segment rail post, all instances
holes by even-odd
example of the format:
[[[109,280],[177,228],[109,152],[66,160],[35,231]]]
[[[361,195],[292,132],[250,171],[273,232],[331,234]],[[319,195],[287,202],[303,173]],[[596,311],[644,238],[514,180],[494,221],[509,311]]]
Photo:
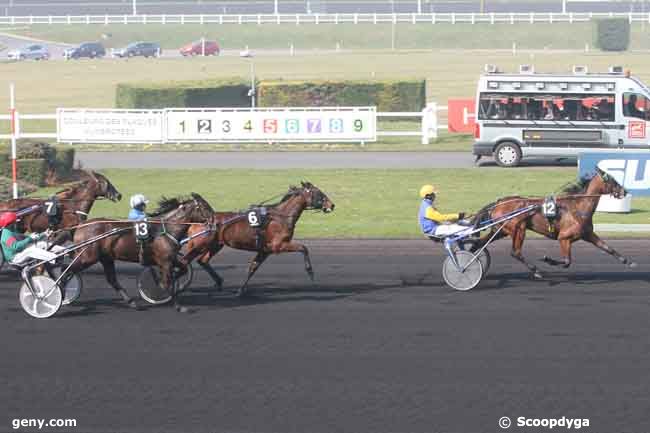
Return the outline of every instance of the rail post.
[[[421,144],[426,145],[430,144],[430,138],[437,139],[438,135],[438,128],[437,105],[435,102],[429,102],[422,111],[421,134]]]
[[[11,120],[10,118],[11,128],[11,147],[12,169],[12,181],[13,197],[14,199],[18,198],[17,171],[17,151],[16,146],[18,125],[17,124],[17,115],[15,105],[15,87],[14,83],[10,83],[10,112]]]

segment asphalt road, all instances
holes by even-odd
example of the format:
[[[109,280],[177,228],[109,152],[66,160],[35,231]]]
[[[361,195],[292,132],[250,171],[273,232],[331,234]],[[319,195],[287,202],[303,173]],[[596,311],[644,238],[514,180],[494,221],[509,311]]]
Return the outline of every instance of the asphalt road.
[[[11,16],[43,15],[132,14],[132,0],[55,0],[51,1],[37,0],[0,0],[0,14]],[[275,13],[273,0],[245,1],[232,1],[170,0],[166,1],[146,0],[137,0],[137,11],[141,14],[265,14]],[[279,0],[279,12],[287,14],[302,13],[410,13],[418,11],[418,2],[414,0],[401,0],[391,1],[381,0],[360,2],[353,0]],[[484,2],[467,0],[451,1],[432,1],[422,0],[422,13],[445,13],[452,12],[463,13],[480,12],[483,2],[485,12],[562,12],[562,1],[488,1]],[[645,12],[645,6],[639,1],[629,0],[627,1],[595,1],[567,2],[567,12]]]
[[[210,297],[205,273],[197,274],[196,291],[183,295],[183,302],[195,309],[195,314],[180,314],[165,306],[136,311],[123,307],[104,281],[93,271],[84,274],[85,292],[77,306],[64,307],[53,319],[39,320],[28,317],[18,306],[16,278],[5,274],[0,277],[0,338],[5,348],[0,360],[0,432],[11,431],[12,418],[77,418],[77,428],[40,431],[167,433],[171,432],[324,432],[495,433],[501,416],[537,418],[588,418],[590,426],[580,432],[649,432],[650,347],[647,336],[650,321],[649,240],[614,241],[613,246],[637,259],[640,267],[630,271],[585,243],[575,246],[573,268],[546,272],[546,281],[533,282],[508,255],[506,240],[493,248],[493,266],[487,279],[471,292],[455,292],[441,283],[442,252],[427,240],[417,241],[309,241],[317,276],[315,284],[308,281],[299,255],[270,258],[253,281],[254,297],[240,302],[227,293]],[[228,252],[213,262],[226,278],[226,290],[234,289],[244,276],[247,254]],[[524,251],[532,260],[558,249],[555,242],[529,241]],[[136,266],[124,265],[118,268],[122,281],[132,291]],[[512,427],[508,431],[550,431]]]
[[[467,168],[474,167],[474,156],[469,152],[257,152],[241,151],[243,152],[76,152],[76,162],[89,169],[124,168],[143,168],[147,169],[168,168],[172,169],[197,168],[231,168],[276,169],[300,168],[325,169],[329,168],[344,169],[356,168],[360,169],[381,168],[401,169],[418,168]],[[521,165],[532,167],[565,166],[576,166],[575,158],[559,161],[552,159],[533,159],[526,159]],[[497,167],[492,158],[484,158],[480,160],[481,167]]]

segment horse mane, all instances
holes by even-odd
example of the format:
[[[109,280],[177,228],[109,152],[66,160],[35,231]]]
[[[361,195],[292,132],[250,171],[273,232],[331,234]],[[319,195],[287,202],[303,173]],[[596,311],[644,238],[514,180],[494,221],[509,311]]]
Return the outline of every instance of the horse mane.
[[[211,206],[200,194],[196,193],[191,193],[190,197],[184,196],[170,197],[162,196],[158,203],[158,208],[152,212],[146,214],[150,217],[158,217],[162,215],[170,212],[176,209],[180,206],[186,203],[196,200],[207,206],[210,212],[214,213],[214,210]]]
[[[582,193],[588,188],[589,182],[593,179],[594,175],[581,177],[577,182],[572,182],[563,186],[560,192],[563,193],[567,193],[571,194]]]
[[[72,193],[77,191],[83,187],[88,186],[86,185],[90,182],[90,178],[85,180],[76,182],[69,185],[63,189],[60,190],[55,193],[57,195],[67,193]]]
[[[157,217],[172,211],[178,208],[182,204],[188,201],[188,199],[183,197],[168,197],[162,196],[158,203],[158,208],[152,212],[146,214],[150,217]]]

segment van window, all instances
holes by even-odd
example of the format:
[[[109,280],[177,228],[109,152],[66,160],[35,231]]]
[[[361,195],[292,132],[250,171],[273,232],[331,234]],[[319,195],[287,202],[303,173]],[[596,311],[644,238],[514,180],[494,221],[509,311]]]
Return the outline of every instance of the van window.
[[[650,113],[650,100],[641,94],[629,92],[623,94],[623,112],[624,116],[637,118],[646,120],[650,120],[648,113]]]
[[[508,94],[482,93],[480,97],[478,119],[483,120],[513,120],[598,121],[615,121],[615,99],[613,95],[591,94],[586,95],[582,94]]]

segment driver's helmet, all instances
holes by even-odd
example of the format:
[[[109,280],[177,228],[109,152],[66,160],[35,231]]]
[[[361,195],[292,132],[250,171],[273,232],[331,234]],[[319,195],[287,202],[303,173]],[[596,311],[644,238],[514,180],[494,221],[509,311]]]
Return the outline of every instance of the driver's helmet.
[[[142,194],[134,194],[130,199],[130,204],[131,208],[135,208],[140,206],[145,205],[149,202],[146,197]]]
[[[429,195],[434,194],[437,192],[435,187],[432,185],[425,185],[420,188],[420,192],[419,194],[421,198],[425,198]]]
[[[5,212],[1,214],[0,215],[0,228],[4,228],[16,222],[17,220],[17,214],[14,212]]]

